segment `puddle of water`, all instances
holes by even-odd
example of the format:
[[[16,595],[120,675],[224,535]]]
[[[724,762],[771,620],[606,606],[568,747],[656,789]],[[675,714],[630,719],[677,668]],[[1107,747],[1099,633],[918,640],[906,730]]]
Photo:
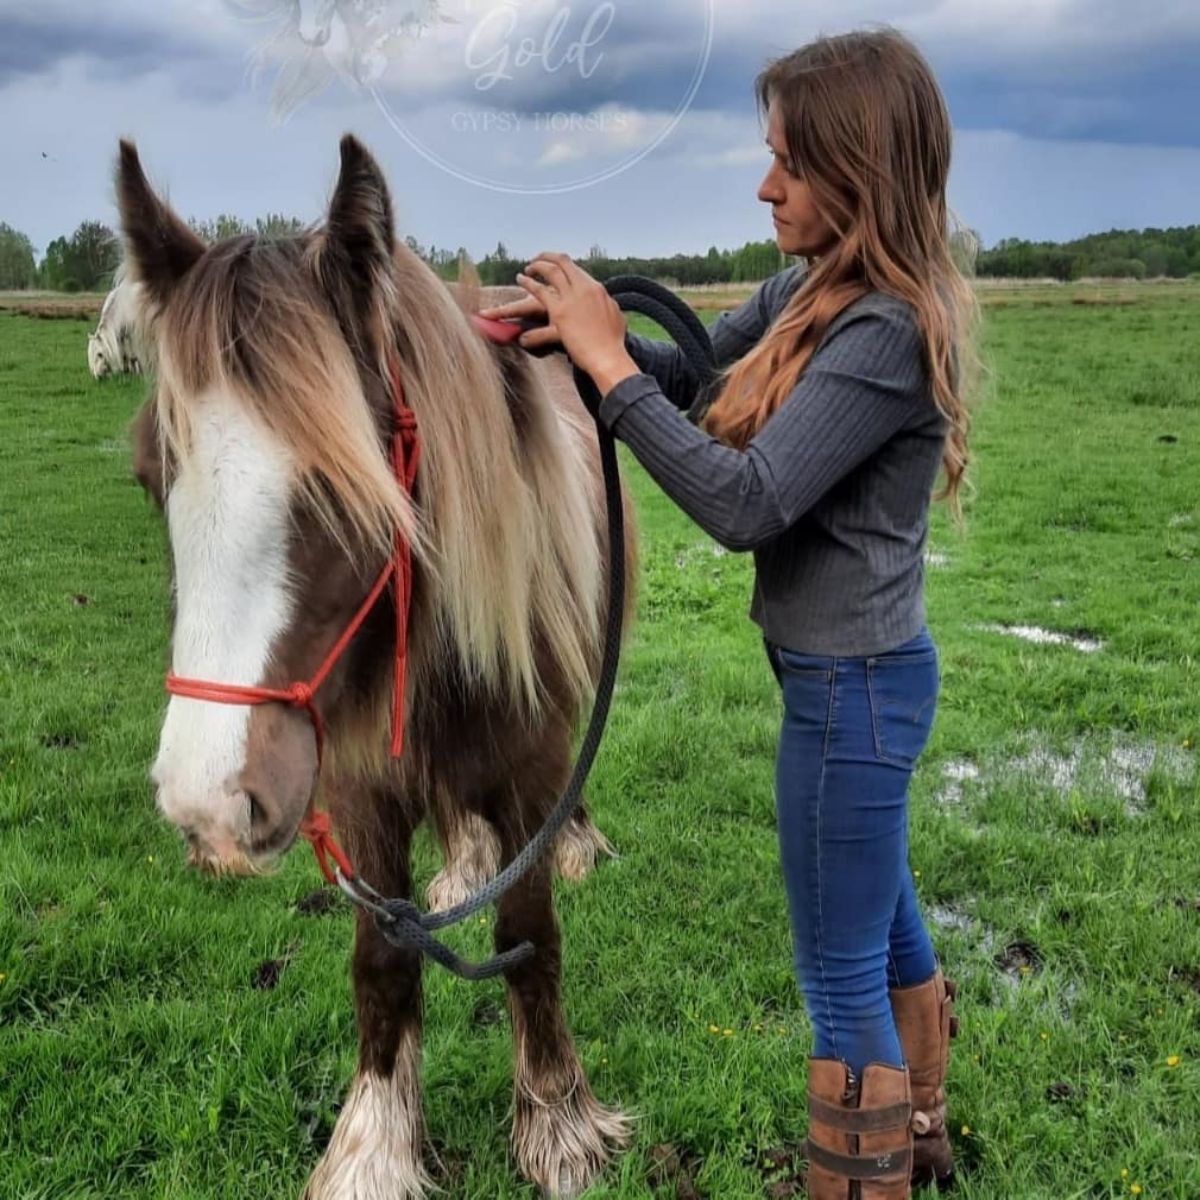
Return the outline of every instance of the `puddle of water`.
[[[1098,639],[1090,637],[1069,635],[1035,626],[1020,625],[1010,626],[999,624],[986,624],[979,626],[980,630],[1018,638],[1039,645],[1069,646],[1081,653],[1095,653],[1103,649],[1103,643]]]
[[[1149,778],[1156,765],[1175,781],[1182,782],[1190,777],[1193,767],[1190,755],[1175,747],[1158,745],[1152,742],[1115,741],[1102,751],[1083,742],[1076,743],[1067,754],[1059,754],[1045,746],[1036,746],[1025,754],[1010,759],[1004,766],[1007,771],[1033,776],[1040,782],[1047,783],[1060,793],[1067,794],[1077,789],[1088,790],[1100,789],[1116,795],[1124,801],[1127,816],[1138,816],[1144,812]]]
[[[943,932],[954,932],[967,935],[975,928],[976,922],[964,912],[947,905],[934,905],[926,910],[925,915],[929,923]]]
[[[936,798],[937,802],[945,806],[957,806],[963,802],[963,784],[977,780],[981,777],[980,769],[974,764],[965,760],[952,760],[942,765],[943,778],[947,781],[946,786],[939,790]]]
[[[697,542],[680,552],[676,557],[676,566],[681,569],[685,568],[703,557],[722,558],[728,556],[729,551],[719,544],[712,542]]]
[[[942,765],[943,784],[935,798],[944,808],[962,805],[968,786],[989,778],[997,780],[1020,776],[1039,786],[1046,786],[1065,797],[1077,791],[1086,794],[1111,794],[1123,801],[1126,815],[1134,818],[1145,813],[1149,778],[1157,768],[1174,783],[1187,784],[1196,770],[1194,756],[1178,746],[1117,738],[1106,744],[1078,741],[1063,753],[1037,741],[1024,752],[987,762],[982,768],[966,760],[951,760]]]

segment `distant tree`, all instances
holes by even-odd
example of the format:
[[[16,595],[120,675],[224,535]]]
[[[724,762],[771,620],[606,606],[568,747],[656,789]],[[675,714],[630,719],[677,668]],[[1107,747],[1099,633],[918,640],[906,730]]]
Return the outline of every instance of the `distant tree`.
[[[48,290],[65,290],[67,286],[67,260],[69,249],[68,240],[64,237],[58,237],[49,243],[39,269],[39,285]]]
[[[290,237],[302,232],[308,226],[298,218],[280,213],[268,213],[257,218],[252,224],[233,214],[223,213],[212,219],[190,218],[188,224],[206,243],[215,244],[229,238],[251,234],[270,239]]]
[[[492,252],[484,257],[476,266],[482,284],[486,286],[511,286],[515,284],[515,277],[524,264],[511,256],[505,244],[501,241]]]
[[[269,238],[282,238],[293,237],[303,232],[307,225],[298,218],[277,213],[271,213],[257,219],[255,230],[260,237]]]
[[[200,238],[211,245],[230,238],[254,232],[253,228],[236,215],[223,213],[212,219],[189,218],[188,224]]]
[[[239,238],[243,234],[255,232],[251,227],[231,212],[224,212],[210,220],[203,221],[196,217],[187,222],[198,235],[211,246],[228,238]]]
[[[731,276],[732,282],[761,281],[778,272],[785,265],[784,258],[775,241],[748,243],[734,255]]]
[[[110,227],[98,221],[83,221],[73,234],[66,248],[66,290],[85,291],[107,290],[111,283],[112,276],[120,260],[119,242]]]
[[[1110,258],[1096,261],[1086,274],[1110,278],[1133,278],[1138,279],[1145,278],[1147,273],[1146,263],[1137,258]]]
[[[24,289],[33,286],[37,279],[37,268],[32,244],[27,236],[5,223],[0,223],[0,289]]]
[[[979,274],[1001,277],[1049,277],[1068,280],[1086,276],[1108,276],[1134,278],[1167,276],[1182,277],[1200,268],[1200,225],[1162,229],[1110,230],[1063,243],[1045,242],[1033,243],[1017,239],[1003,239],[992,249],[980,254]]]

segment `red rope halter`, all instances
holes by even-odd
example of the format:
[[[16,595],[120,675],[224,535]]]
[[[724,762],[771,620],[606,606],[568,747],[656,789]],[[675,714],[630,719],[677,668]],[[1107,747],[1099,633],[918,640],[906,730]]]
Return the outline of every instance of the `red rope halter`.
[[[394,533],[393,552],[360,607],[310,680],[297,682],[281,690],[183,678],[168,672],[165,688],[170,694],[191,699],[231,705],[256,706],[278,702],[306,711],[313,725],[319,771],[324,752],[325,725],[315,701],[316,694],[367,618],[394,577],[396,619],[391,754],[399,758],[403,749],[409,618],[412,594],[411,545],[398,528]],[[390,452],[392,471],[407,495],[411,496],[422,452],[415,414],[407,405],[398,364],[393,360],[390,365],[394,415]],[[336,882],[329,861],[331,857],[348,879],[354,875],[350,862],[334,840],[329,814],[315,811],[311,804],[300,827],[300,834],[312,843],[321,870],[328,882]]]

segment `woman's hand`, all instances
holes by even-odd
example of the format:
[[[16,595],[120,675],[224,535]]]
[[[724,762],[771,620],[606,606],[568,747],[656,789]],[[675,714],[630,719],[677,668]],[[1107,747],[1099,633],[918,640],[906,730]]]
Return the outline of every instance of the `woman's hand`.
[[[518,343],[522,348],[534,353],[545,353],[561,345],[561,339],[555,326],[550,323],[546,308],[542,301],[534,296],[528,295],[523,299],[480,310],[479,316],[493,320],[525,320],[536,323],[540,323],[540,327],[522,333]]]
[[[619,382],[640,370],[625,348],[626,318],[603,286],[563,253],[543,252],[516,279],[531,294],[529,299],[486,311],[481,315],[493,317],[545,317],[548,322],[545,328],[526,332],[519,343],[529,350],[561,343],[576,365],[590,376],[603,396]]]

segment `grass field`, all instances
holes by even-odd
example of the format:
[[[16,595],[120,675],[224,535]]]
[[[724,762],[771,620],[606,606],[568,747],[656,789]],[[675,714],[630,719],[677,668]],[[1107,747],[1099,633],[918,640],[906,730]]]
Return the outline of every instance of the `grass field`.
[[[1200,782],[1200,288],[989,290],[986,344],[994,379],[977,419],[977,485],[965,534],[936,518],[929,571],[930,624],[942,650],[944,692],[932,743],[913,786],[912,864],[948,973],[960,980],[963,1029],[951,1067],[950,1105],[964,1200],[1130,1196],[1200,1198]],[[146,773],[158,732],[167,628],[164,541],[157,517],[130,478],[125,430],[143,384],[90,381],[83,352],[87,322],[0,315],[0,1198],[295,1197],[327,1138],[356,1057],[347,969],[351,916],[313,901],[317,871],[301,851],[262,881],[215,881],[186,871],[177,837],[156,819]],[[589,789],[595,814],[623,855],[580,886],[560,886],[569,1015],[598,1094],[640,1113],[636,1145],[589,1196],[777,1200],[795,1194],[809,1035],[792,974],[770,794],[779,697],[746,612],[751,564],[719,552],[626,461],[639,506],[645,559],[640,605],[607,738]],[[471,1200],[532,1197],[507,1154],[511,1059],[500,985],[470,986],[432,969],[427,976],[426,1117],[446,1195]],[[490,943],[486,922],[454,939],[475,954]],[[435,868],[425,843],[421,880]]]

